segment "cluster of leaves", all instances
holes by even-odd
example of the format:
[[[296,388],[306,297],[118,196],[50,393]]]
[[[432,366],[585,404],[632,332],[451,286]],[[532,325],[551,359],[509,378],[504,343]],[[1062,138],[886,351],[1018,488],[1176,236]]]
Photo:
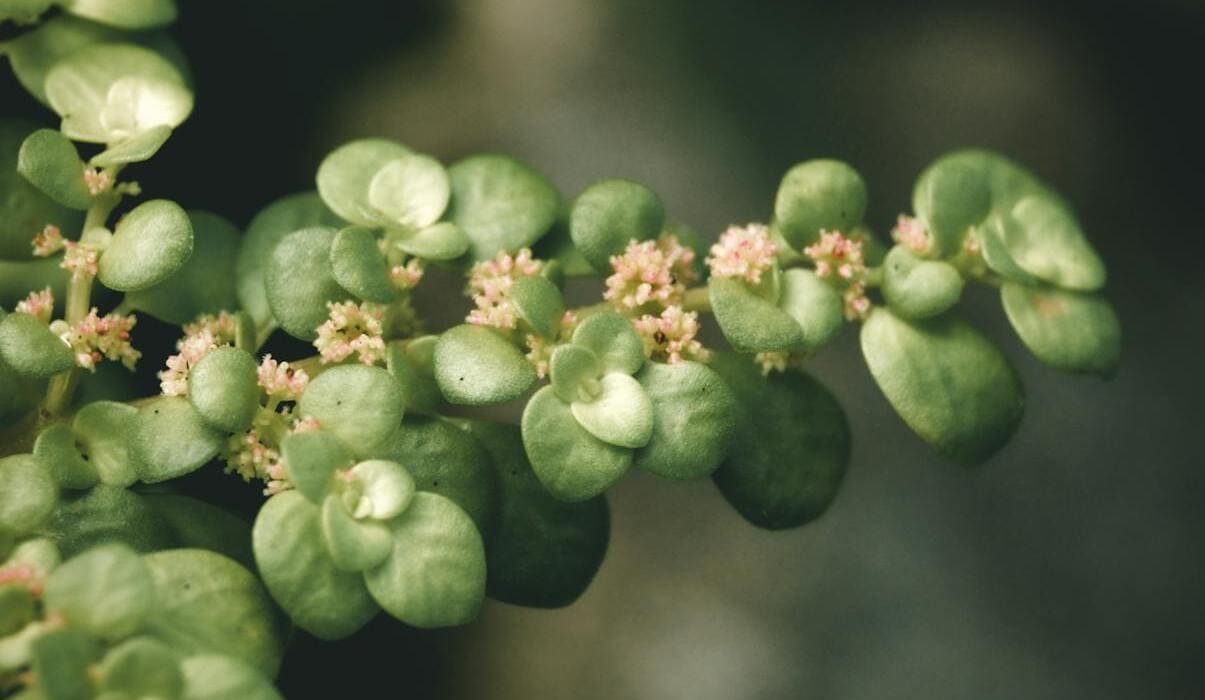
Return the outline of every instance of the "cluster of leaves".
[[[731,228],[709,252],[690,229],[669,219],[656,193],[627,179],[600,180],[566,203],[543,175],[506,155],[472,155],[448,166],[393,141],[366,138],[342,145],[320,163],[315,189],[271,202],[246,228],[161,198],[122,208],[143,189],[119,176],[156,152],[193,109],[187,67],[160,27],[176,16],[168,0],[64,0],[53,17],[0,46],[30,94],[60,115],[60,129],[0,122],[0,308],[0,504],[0,684],[39,697],[268,697],[282,642],[275,605],[298,627],[330,640],[351,634],[381,611],[418,628],[462,624],[474,619],[485,597],[538,608],[568,605],[583,593],[603,562],[611,527],[605,493],[633,467],[670,480],[710,479],[746,520],[768,530],[800,526],[820,516],[834,500],[851,456],[849,424],[836,398],[800,365],[856,321],[870,373],[905,423],[943,455],[969,465],[989,459],[1017,429],[1023,406],[1021,385],[1004,355],[954,310],[968,281],[998,287],[1008,319],[1037,358],[1058,369],[1109,376],[1118,364],[1120,324],[1101,294],[1105,270],[1064,200],[1024,169],[993,153],[967,150],[938,159],[917,180],[911,217],[900,217],[890,249],[864,223],[867,187],[850,165],[830,160],[805,161],[784,175],[769,223]],[[245,479],[263,479],[268,497],[251,527],[213,506],[172,492],[173,481],[218,459]],[[162,396],[134,398],[127,380],[103,360],[139,361],[129,334],[137,313],[184,327],[178,354],[166,359]],[[411,297],[427,268],[464,272],[475,305],[462,325],[426,335]],[[563,293],[567,277],[606,275],[606,301],[573,310]],[[277,330],[314,345],[318,354],[281,363],[259,351]],[[463,417],[465,408],[522,402],[519,425]],[[0,0],[0,20],[34,21],[53,3]],[[707,349],[698,341],[698,314],[710,312],[731,350]]]

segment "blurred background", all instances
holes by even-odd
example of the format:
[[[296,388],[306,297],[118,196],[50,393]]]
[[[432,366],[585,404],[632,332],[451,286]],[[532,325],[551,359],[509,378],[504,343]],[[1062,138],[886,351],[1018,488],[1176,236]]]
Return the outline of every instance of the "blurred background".
[[[1197,265],[1203,202],[1205,112],[1195,103],[1205,85],[1205,9],[1198,0],[1026,2],[723,2],[719,0],[381,0],[258,0],[254,2],[185,2],[175,35],[192,61],[198,95],[197,111],[156,159],[135,174],[152,194],[218,212],[242,224],[276,196],[311,187],[320,157],[345,139],[373,135],[392,137],[447,161],[481,150],[510,152],[549,174],[567,196],[606,175],[636,178],[661,194],[671,214],[714,238],[727,224],[768,219],[778,179],[791,164],[812,157],[841,157],[860,170],[872,189],[869,222],[881,233],[909,206],[912,180],[936,155],[964,145],[991,146],[1025,163],[1067,195],[1110,269],[1109,292],[1125,328],[1123,369],[1112,382],[1061,375],[1035,362],[1012,335],[992,294],[971,294],[968,313],[1016,362],[1028,390],[1028,412],[1016,439],[989,463],[969,473],[939,459],[903,426],[869,378],[852,331],[813,360],[811,370],[843,400],[855,437],[853,460],[840,495],[827,515],[802,529],[773,533],[755,530],[726,505],[709,481],[679,486],[634,473],[612,492],[613,535],[607,560],[589,591],[567,610],[535,611],[489,602],[477,623],[457,630],[419,633],[382,616],[351,640],[329,644],[298,634],[279,681],[289,697],[542,698],[1187,698],[1205,689],[1205,477],[1199,457],[1205,296]],[[0,70],[3,111],[50,119]]]

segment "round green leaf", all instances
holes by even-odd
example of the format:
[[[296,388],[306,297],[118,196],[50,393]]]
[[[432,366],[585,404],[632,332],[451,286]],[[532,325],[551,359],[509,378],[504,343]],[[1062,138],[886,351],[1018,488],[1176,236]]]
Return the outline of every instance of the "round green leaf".
[[[353,458],[347,446],[334,433],[326,431],[308,431],[285,436],[281,444],[282,455],[289,478],[299,492],[315,504],[321,504],[331,487],[331,482],[336,472],[351,466]]]
[[[49,466],[31,454],[19,454],[0,458],[0,483],[4,484],[4,488],[0,493],[0,532],[6,531],[19,534],[33,531],[50,515],[58,500],[58,489]]]
[[[190,369],[188,377],[188,399],[204,420],[213,428],[229,433],[242,432],[250,426],[260,406],[260,391],[255,360],[246,351],[230,346],[224,346],[209,351]]]
[[[1005,244],[1013,258],[1021,268],[1038,278],[1061,287],[1083,291],[1093,291],[1103,287],[1106,276],[1104,264],[1084,236],[1075,218],[1060,201],[1051,196],[1033,195],[1019,200],[1011,210],[1011,217],[1021,225],[1005,228]]]
[[[551,387],[564,402],[577,401],[581,396],[584,382],[599,378],[602,373],[602,366],[594,352],[583,346],[570,344],[558,346],[553,352],[549,363]]]
[[[817,240],[821,231],[839,231],[848,233],[863,220],[867,202],[867,189],[861,176],[847,164],[836,160],[818,159],[807,161],[794,166],[783,177],[775,199],[775,225],[788,242],[794,249],[801,249]]]
[[[254,567],[254,559],[251,552],[250,523],[225,509],[191,497],[167,493],[149,493],[142,496],[143,500],[165,521],[171,533],[174,546],[209,550],[229,557],[249,568]]]
[[[129,138],[119,142],[90,159],[90,165],[104,168],[120,165],[143,162],[153,157],[172,134],[172,128],[166,125],[160,125],[135,134]]]
[[[525,408],[521,423],[524,446],[534,471],[547,490],[555,497],[563,501],[583,501],[601,494],[620,479],[632,463],[633,451],[598,439],[579,424],[568,404],[562,401],[550,387],[544,387],[534,394]]]
[[[821,516],[835,499],[850,459],[850,433],[845,415],[835,398],[812,377],[793,371],[763,377],[749,357],[726,353],[714,354],[710,366],[722,376],[736,399],[735,431],[728,454],[712,478],[725,498],[746,520],[759,527],[775,530],[800,526]]]
[[[780,277],[780,295],[777,306],[789,315],[798,325],[802,332],[802,349],[810,351],[825,345],[839,333],[844,323],[843,302],[839,294],[831,286],[812,271],[797,268],[784,271]]]
[[[176,545],[174,532],[170,524],[153,509],[144,497],[125,488],[100,484],[90,490],[73,495],[65,494],[63,500],[43,529],[46,535],[56,543],[65,557],[73,556],[100,543],[115,541],[121,542],[139,551],[153,551]]]
[[[791,314],[757,294],[741,281],[736,279],[712,277],[708,283],[709,298],[715,318],[725,338],[736,350],[746,353],[769,351],[786,351],[801,347],[805,344],[804,330]],[[802,318],[810,318],[809,314],[804,314],[798,299],[794,295],[784,304]],[[819,305],[821,312],[816,320],[823,319],[824,302]],[[800,284],[793,289],[798,292],[807,288]],[[791,281],[791,285],[802,282],[801,277]],[[823,323],[817,323],[818,331],[824,331]],[[823,337],[824,332],[816,332],[817,337]]]
[[[43,193],[18,172],[19,151],[27,135],[35,129],[34,125],[4,118],[0,123],[0,282],[0,290],[6,289],[4,283],[16,280],[15,270],[9,269],[3,260],[28,260],[33,257],[31,244],[33,237],[47,225],[55,225],[68,234],[78,230],[83,220],[83,213],[62,206]],[[40,265],[54,269],[60,276],[64,272],[58,269],[58,260],[37,260]],[[38,286],[21,284],[15,291],[18,298]],[[0,296],[0,304],[12,303]]]
[[[598,383],[599,393],[588,400],[580,397],[569,405],[577,422],[595,437],[605,442],[623,447],[638,448],[646,445],[652,435],[654,422],[653,407],[648,395],[638,381],[631,376],[617,372],[603,374]]]
[[[1108,378],[1116,374],[1120,360],[1121,329],[1119,321],[1111,305],[1102,296],[1048,288],[1036,289],[1009,283],[1001,288],[1001,299],[1010,322],[1027,347],[1044,363],[1064,371],[1093,373]]]
[[[100,644],[79,629],[67,628],[48,631],[33,638],[29,645],[33,673],[38,681],[37,691],[42,698],[92,698],[95,692],[90,679],[90,666],[100,653]]]
[[[521,277],[513,282],[511,289],[511,300],[521,319],[539,335],[549,339],[555,338],[559,332],[562,317],[565,310],[564,300],[560,290],[554,283],[541,276]]]
[[[521,351],[500,334],[489,328],[465,324],[451,328],[443,333],[436,344],[433,358],[435,378],[445,398],[452,404],[477,405],[504,403],[519,398],[536,381],[536,372]]]
[[[237,657],[270,677],[276,674],[282,657],[287,631],[279,618],[265,589],[253,573],[232,559],[217,553],[201,549],[173,549],[146,555],[143,559],[152,576],[158,601],[155,614],[148,620],[146,631],[168,643],[179,654],[222,653]]]
[[[389,240],[401,250],[410,255],[430,260],[442,261],[457,259],[469,249],[469,239],[458,226],[450,222],[440,222],[424,228],[389,232]]]
[[[339,226],[341,222],[326,206],[316,192],[303,192],[280,198],[258,212],[249,225],[242,240],[236,260],[237,295],[240,306],[252,316],[258,329],[267,328],[273,319],[265,289],[265,271],[275,246],[288,234],[304,228],[319,226]]]
[[[69,208],[83,210],[89,207],[93,199],[83,179],[84,166],[73,143],[58,131],[50,129],[39,129],[28,136],[22,144],[18,158],[18,170],[23,177],[57,202]]]
[[[229,283],[235,273],[235,261],[239,244],[239,231],[232,223],[216,215],[201,211],[189,211],[188,215],[193,233],[192,253],[181,266],[165,278],[151,286],[133,291],[127,295],[125,300],[128,305],[171,323],[183,326],[203,314],[215,314],[222,310],[233,311],[239,306],[234,286]]]
[[[969,466],[983,462],[1007,442],[1019,424],[1023,408],[1022,388],[1014,371],[996,347],[968,324],[952,316],[943,316],[921,322],[907,322],[883,308],[873,311],[863,326],[861,337],[862,349],[872,375],[888,400],[911,429],[941,453],[959,463]]]
[[[452,194],[446,218],[458,226],[470,240],[469,255],[473,261],[491,260],[501,251],[514,251],[531,245],[547,232],[556,219],[559,203],[557,192],[546,178],[522,163],[503,155],[484,154],[467,157],[448,168]]]
[[[379,226],[388,222],[389,218],[371,204],[369,197],[370,188],[373,178],[389,163],[409,155],[410,151],[400,144],[382,139],[360,139],[344,144],[327,155],[320,165],[317,174],[317,187],[322,199],[331,210],[349,222],[369,226]]]
[[[953,307],[961,297],[964,281],[957,268],[946,262],[919,258],[905,246],[897,245],[890,251],[885,260],[882,290],[884,297],[894,312],[905,318],[920,319],[936,316]]]
[[[264,273],[264,282],[268,304],[272,315],[286,332],[302,340],[311,341],[317,337],[317,328],[327,321],[329,313],[326,303],[347,299],[347,292],[335,281],[330,256],[335,230],[327,227],[313,227],[296,231],[284,237],[273,250]]]
[[[161,126],[176,127],[188,117],[193,107],[193,96],[178,69],[154,51],[137,45],[112,43],[88,45],[73,52],[54,65],[46,76],[45,91],[50,105],[63,119],[61,129],[66,136],[77,141],[112,144],[124,141],[142,132]]]
[[[175,21],[177,14],[175,0],[61,0],[64,9],[71,14],[93,20],[107,25],[134,30],[150,29],[165,26]]]
[[[299,493],[286,491],[269,498],[257,516],[252,533],[253,548],[259,572],[272,597],[298,626],[322,639],[332,640],[349,636],[370,620],[380,610],[366,589],[361,575],[339,571],[323,546],[318,507],[310,503]]]
[[[390,615],[412,626],[426,628],[465,624],[476,617],[484,598],[486,575],[486,557],[481,537],[469,516],[449,499],[430,493],[419,493],[406,511],[389,523],[392,536],[392,551],[384,563],[364,573],[364,580],[372,596]]]
[[[71,427],[63,423],[54,423],[39,434],[34,446],[34,455],[51,470],[58,485],[64,489],[88,489],[99,481],[96,466],[85,458],[76,442],[76,437]]]
[[[416,490],[415,478],[407,470],[397,463],[389,460],[373,459],[358,463],[350,470],[350,476],[358,486],[360,493],[353,514],[357,519],[369,518],[377,520],[385,520],[395,517],[407,508]]]
[[[736,404],[731,392],[718,374],[705,365],[693,362],[682,362],[675,364],[648,363],[637,378],[651,401],[654,418],[654,429],[649,443],[634,454],[634,466],[665,478],[680,480],[696,479],[710,474],[719,466],[728,450],[736,428]]]
[[[130,447],[140,479],[145,482],[153,483],[178,477],[198,469],[219,453],[225,441],[225,435],[210,427],[188,399],[172,396],[162,396],[154,399],[140,407],[131,424]]]
[[[333,277],[338,284],[356,297],[378,303],[390,303],[396,298],[397,293],[391,281],[388,264],[378,245],[378,240],[373,230],[365,227],[355,226],[342,229],[334,236],[330,252]]]
[[[103,692],[118,694],[122,697],[146,698],[177,698],[182,691],[183,683],[179,657],[173,649],[160,641],[148,636],[139,636],[125,641],[114,647],[106,654],[99,665],[100,688]]]
[[[645,363],[643,344],[631,321],[613,312],[607,311],[590,315],[580,322],[573,334],[572,339],[573,344],[586,348],[594,352],[600,363],[604,372],[618,372],[630,375],[635,374]]]
[[[104,640],[119,640],[140,630],[156,607],[156,592],[148,567],[131,548],[118,544],[106,544],[94,548],[69,560],[54,570],[46,584],[44,597],[47,613],[61,613],[68,623]]]
[[[496,506],[496,486],[488,466],[488,457],[472,437],[439,417],[408,416],[379,452],[379,456],[398,463],[412,476],[417,488],[422,491],[436,493],[452,500],[472,518],[481,532],[487,532],[492,521]]]
[[[987,169],[982,161],[964,158],[943,158],[927,168],[917,180],[913,193],[913,208],[919,218],[925,222],[935,254],[940,257],[947,257],[958,252],[968,231],[988,216],[992,203],[992,193]]]
[[[309,383],[298,404],[299,415],[315,418],[323,429],[331,431],[349,447],[354,455],[361,457],[371,454],[385,441],[401,422],[404,408],[404,399],[397,384],[389,373],[381,368],[362,365],[344,365],[329,368]]]
[[[610,256],[621,254],[630,242],[654,239],[660,234],[665,220],[664,207],[657,195],[645,186],[628,180],[610,179],[595,183],[579,195],[572,207],[569,224],[570,234],[575,247],[597,272],[610,271]]]
[[[584,592],[598,571],[607,550],[610,531],[610,521],[606,498],[600,495],[579,503],[567,503],[553,498],[540,483],[527,459],[519,429],[515,426],[471,420],[466,427],[488,452],[499,489],[499,511],[495,524],[486,536],[487,564],[487,592],[490,597],[511,604],[554,609],[571,604]]]
[[[71,348],[49,329],[47,324],[31,315],[23,313],[12,313],[0,319],[0,357],[19,374],[32,377],[48,377],[72,368],[75,364]]]
[[[246,664],[229,656],[213,654],[188,657],[181,663],[185,681],[185,690],[180,700],[280,700],[281,696],[268,679]]]
[[[981,257],[988,268],[1007,280],[1025,285],[1035,285],[1040,284],[1038,279],[1020,267],[1013,259],[1004,242],[1009,236],[1005,233],[1006,228],[1020,226],[1012,217],[993,215],[974,231],[979,245]]]
[[[434,349],[438,340],[438,336],[424,336],[405,342],[394,342],[389,344],[386,356],[387,368],[398,383],[407,402],[406,411],[415,411],[421,413],[433,413],[442,400],[439,388],[435,381],[433,373],[433,359]]]
[[[101,483],[113,486],[128,487],[136,481],[138,476],[130,454],[129,435],[139,409],[124,403],[109,401],[94,401],[83,406],[76,415],[72,424],[75,442],[83,457],[95,470]]]
[[[415,229],[427,227],[437,221],[447,207],[450,196],[450,184],[447,172],[437,160],[428,156],[416,154],[407,154],[387,163],[374,174],[368,186],[368,200],[371,206],[396,224]]]
[[[193,226],[187,213],[175,203],[161,199],[146,202],[133,209],[118,222],[111,242],[99,261],[98,278],[104,285],[114,290],[130,292],[148,288],[166,279],[183,266],[193,253]]]
[[[357,520],[346,509],[339,495],[330,493],[322,502],[321,527],[327,549],[335,566],[342,571],[359,572],[381,564],[389,555],[392,548],[392,539],[388,528],[380,522]]]

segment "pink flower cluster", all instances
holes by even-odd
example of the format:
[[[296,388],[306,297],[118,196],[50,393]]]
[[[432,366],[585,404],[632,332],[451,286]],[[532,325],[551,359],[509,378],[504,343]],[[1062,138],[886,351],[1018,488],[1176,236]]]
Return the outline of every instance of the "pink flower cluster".
[[[417,258],[413,258],[402,265],[393,266],[390,270],[390,278],[394,286],[401,291],[407,291],[412,289],[417,286],[423,277],[424,271],[421,263]]]
[[[213,334],[206,329],[197,333],[185,335],[176,345],[178,352],[166,359],[166,369],[158,373],[162,394],[169,396],[185,396],[189,388],[187,382],[190,371],[205,354],[220,346]]]
[[[360,362],[370,366],[383,359],[385,347],[383,336],[384,308],[367,302],[360,304],[349,302],[328,302],[329,319],[318,328],[318,336],[313,344],[318,349],[323,364],[339,362],[354,354],[358,354]]]
[[[742,279],[751,284],[760,284],[763,274],[771,268],[779,247],[771,240],[768,227],[761,224],[749,224],[745,226],[730,226],[721,236],[718,242],[711,247],[709,256],[706,261],[713,276]]]
[[[263,359],[257,370],[258,383],[268,396],[281,400],[296,400],[304,390],[310,379],[304,370],[292,368],[288,362],[279,362],[274,360],[269,353]]]
[[[870,302],[866,294],[865,278],[867,273],[861,241],[844,235],[838,231],[821,231],[821,236],[818,242],[804,249],[804,253],[815,262],[817,275],[833,282],[842,288],[845,317],[849,320],[864,318],[870,308]]]
[[[469,272],[466,295],[471,296],[477,308],[471,310],[466,320],[470,324],[491,326],[502,329],[514,329],[519,318],[511,300],[510,291],[515,279],[538,275],[543,268],[543,262],[533,258],[531,249],[523,248],[513,256],[504,251],[499,253],[494,260],[483,261],[474,265]]]
[[[772,351],[760,352],[755,355],[754,360],[761,368],[761,372],[764,376],[768,375],[772,372],[783,372],[786,370],[791,358],[790,353],[786,352]]]
[[[909,248],[914,252],[922,255],[927,253],[931,247],[931,240],[924,224],[918,219],[901,214],[898,216],[896,225],[892,232],[892,237],[896,242]]]
[[[558,333],[556,339],[550,340],[534,334],[526,334],[526,343],[529,350],[525,357],[535,368],[539,378],[544,378],[548,374],[551,355],[558,345],[568,342],[577,324],[577,318],[573,311],[567,310],[562,316]]]
[[[614,271],[606,280],[607,289],[603,297],[621,309],[635,309],[654,302],[663,306],[680,302],[687,285],[696,278],[692,265],[696,254],[688,247],[681,245],[676,235],[664,234],[655,241],[631,241],[621,255],[612,256],[609,261]]]
[[[244,433],[232,435],[227,441],[223,453],[226,464],[225,472],[238,474],[246,483],[256,478],[265,482],[264,496],[270,496],[293,487],[288,478],[279,451],[266,444],[256,429],[252,428]]]
[[[633,322],[634,326],[644,342],[646,355],[653,359],[674,364],[687,360],[705,361],[710,354],[695,337],[699,331],[698,314],[694,312],[686,312],[679,306],[674,305],[666,308],[659,316],[645,315]]]
[[[225,311],[221,311],[217,315],[205,314],[200,316],[191,323],[182,327],[186,337],[199,334],[207,331],[212,335],[215,343],[219,345],[233,344],[236,340],[237,320],[235,316]]]
[[[33,254],[37,257],[47,257],[65,248],[65,242],[60,229],[52,224],[47,224],[42,231],[35,235],[32,241]]]
[[[66,252],[60,266],[71,272],[74,279],[83,279],[95,277],[98,269],[99,252],[89,246],[74,242],[66,239],[63,243]]]
[[[113,185],[113,177],[108,171],[100,170],[93,168],[86,168],[83,173],[83,178],[86,186],[89,192],[92,196],[96,196],[111,189]]]
[[[142,354],[131,346],[130,333],[137,320],[135,316],[112,313],[100,316],[94,306],[85,318],[72,326],[61,320],[51,323],[51,330],[59,334],[60,338],[72,348],[78,366],[94,372],[97,363],[106,358],[112,361],[119,361],[131,371]]]
[[[45,323],[50,322],[54,306],[54,300],[53,291],[49,286],[40,291],[32,292],[15,306],[15,311],[33,316]]]
[[[45,582],[43,574],[31,564],[15,561],[0,568],[0,586],[14,585],[26,588],[35,598],[42,595]]]

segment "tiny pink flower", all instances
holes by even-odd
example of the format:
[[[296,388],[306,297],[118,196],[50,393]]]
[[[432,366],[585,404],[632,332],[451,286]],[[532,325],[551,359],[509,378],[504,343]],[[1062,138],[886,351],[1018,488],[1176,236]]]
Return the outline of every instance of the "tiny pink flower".
[[[291,432],[296,433],[312,432],[320,429],[320,425],[317,419],[312,416],[308,416],[304,418],[296,419],[292,427]]]
[[[567,309],[561,318],[560,327],[557,337],[553,341],[534,334],[527,334],[525,339],[529,350],[525,357],[535,368],[539,378],[544,378],[548,374],[551,355],[555,348],[561,344],[568,342],[577,324],[577,318],[573,311]]]
[[[88,168],[84,170],[83,176],[85,184],[89,192],[93,196],[97,196],[111,189],[113,185],[113,180],[112,176],[109,172],[92,168]]]
[[[198,317],[191,323],[183,326],[185,338],[206,332],[210,333],[213,342],[219,346],[232,344],[236,341],[237,321],[235,316],[225,311],[221,311],[218,315],[205,314]]]
[[[691,249],[680,244],[676,236],[664,233],[657,241],[631,241],[621,255],[611,256],[610,263],[614,272],[606,280],[607,289],[603,297],[621,309],[635,309],[650,303],[666,306],[679,302],[688,285],[695,277],[692,265],[695,255]]]
[[[288,362],[278,362],[269,355],[266,354],[257,371],[258,383],[269,396],[282,400],[295,400],[300,397],[310,378],[304,370],[292,368]]]
[[[896,226],[892,231],[892,238],[898,243],[904,245],[917,254],[925,254],[930,250],[932,242],[925,226],[919,219],[901,214],[898,218]]]
[[[767,376],[772,372],[784,372],[787,368],[791,358],[789,352],[770,351],[766,352],[760,352],[755,355],[754,360],[760,367],[763,376]]]
[[[674,305],[667,308],[658,316],[646,315],[632,322],[644,342],[646,356],[656,360],[674,364],[687,360],[705,361],[710,354],[695,337],[699,331],[698,316],[697,312],[686,312],[679,306]]]
[[[771,240],[768,227],[761,224],[749,224],[745,226],[730,226],[721,236],[718,242],[711,247],[707,263],[713,276],[742,279],[751,284],[760,284],[763,274],[770,269],[775,262],[778,246]]]
[[[33,254],[37,257],[47,257],[59,251],[63,250],[65,246],[65,242],[60,229],[52,224],[47,224],[42,231],[35,235],[32,241]]]
[[[499,253],[495,259],[478,263],[470,269],[466,295],[471,296],[477,308],[471,310],[466,320],[470,324],[491,326],[502,329],[513,329],[517,326],[518,316],[511,300],[510,291],[515,279],[538,275],[543,268],[544,263],[533,258],[531,249],[523,248],[513,256],[504,251]]]
[[[871,304],[866,292],[865,284],[860,281],[852,284],[843,292],[844,312],[846,320],[864,320],[869,312]]]
[[[177,344],[178,353],[167,358],[166,369],[158,373],[163,394],[170,396],[183,396],[187,394],[187,382],[189,373],[201,358],[210,351],[220,346],[209,330],[201,330],[193,334],[185,335]]]
[[[393,266],[390,270],[390,278],[394,286],[401,291],[407,291],[412,289],[418,285],[424,275],[424,270],[420,261],[416,257],[401,265]]]
[[[54,303],[53,291],[49,286],[41,291],[31,292],[26,298],[18,303],[15,308],[16,312],[28,314],[46,323],[50,322],[53,311]]]
[[[356,353],[360,361],[369,366],[383,359],[385,348],[383,337],[384,308],[367,302],[360,304],[349,302],[328,302],[329,315],[328,320],[318,328],[318,336],[313,344],[318,350],[324,364],[339,362]]]
[[[97,309],[93,307],[85,318],[72,326],[63,321],[56,321],[50,326],[72,350],[75,354],[77,366],[94,372],[97,363],[106,358],[112,361],[119,361],[131,371],[142,354],[131,346],[130,332],[138,320],[134,316],[111,313],[102,317],[98,315]]]
[[[73,279],[79,280],[96,276],[98,269],[99,252],[92,247],[69,240],[64,240],[63,245],[66,251],[60,267],[71,272]]]

